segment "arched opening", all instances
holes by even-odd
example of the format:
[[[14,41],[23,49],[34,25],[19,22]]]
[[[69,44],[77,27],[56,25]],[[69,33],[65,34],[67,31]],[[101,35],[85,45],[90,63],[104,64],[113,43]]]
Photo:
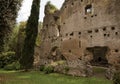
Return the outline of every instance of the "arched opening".
[[[93,58],[90,63],[92,64],[90,65],[97,66],[102,66],[107,67],[108,65],[108,61],[106,57],[108,51],[108,47],[106,46],[102,47],[100,46],[96,46],[94,47],[88,47],[87,50],[93,54]]]

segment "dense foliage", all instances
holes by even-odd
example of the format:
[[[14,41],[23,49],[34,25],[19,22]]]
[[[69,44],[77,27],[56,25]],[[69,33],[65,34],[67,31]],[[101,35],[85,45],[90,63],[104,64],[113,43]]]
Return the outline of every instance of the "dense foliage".
[[[19,32],[21,32],[21,29],[24,29],[20,27],[22,27],[20,22],[20,25],[17,25],[14,27],[9,35],[10,35],[8,39],[6,40],[5,38],[4,42],[5,40],[4,47],[4,51],[0,53],[0,68],[2,68],[6,69],[14,67],[16,62],[17,62],[19,58],[18,57],[15,53],[17,52],[15,51],[21,51],[16,49],[18,49],[18,45],[19,41],[18,43],[19,36]],[[22,35],[21,38],[23,38]]]
[[[16,54],[15,52],[16,56],[16,60],[19,60],[22,55],[22,50],[24,42],[25,36],[25,32],[26,22],[20,22],[19,26],[18,30],[19,29],[17,36],[16,51],[15,49]]]
[[[49,65],[50,66],[41,65],[40,67],[40,71],[42,71],[46,74],[53,73],[54,71],[54,67]]]
[[[4,43],[5,41],[4,46],[4,52],[12,51],[15,52],[17,45],[18,34],[19,30],[19,26],[17,24],[12,30],[10,34],[9,33],[9,38],[8,39],[4,39]]]
[[[0,68],[3,68],[7,65],[13,63],[15,60],[15,52],[9,51],[10,52],[5,52],[0,54]]]
[[[5,36],[7,39],[7,37],[11,31],[13,27],[14,23],[15,25],[15,20],[17,16],[17,13],[20,7],[21,3],[22,0],[0,0],[0,51],[1,53],[4,49],[3,45],[4,47],[4,42]]]
[[[38,27],[39,13],[40,0],[33,0],[31,12],[31,14],[27,22],[26,28],[25,32],[26,31],[25,33],[26,35],[22,51],[22,55],[20,59],[20,63],[22,67],[22,68],[26,70],[31,68],[33,66],[34,56],[33,58],[34,54],[34,48],[38,32]]]

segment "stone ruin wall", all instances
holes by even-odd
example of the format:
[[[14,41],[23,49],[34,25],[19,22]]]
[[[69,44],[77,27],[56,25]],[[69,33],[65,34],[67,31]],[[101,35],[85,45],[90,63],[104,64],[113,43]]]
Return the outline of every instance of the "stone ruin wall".
[[[45,9],[45,15],[43,24],[43,28],[41,34],[41,38],[42,40],[41,44],[40,53],[41,64],[46,64],[52,61],[60,60],[64,59],[69,61],[76,60],[83,60],[87,62],[90,62],[93,58],[94,60],[93,53],[88,50],[89,48],[100,47],[107,47],[106,55],[105,56],[108,62],[108,64],[110,64],[118,68],[119,70],[118,66],[120,66],[120,14],[120,9],[119,11],[120,5],[120,1],[118,0],[65,0],[65,1],[61,9],[53,14],[49,14]]]

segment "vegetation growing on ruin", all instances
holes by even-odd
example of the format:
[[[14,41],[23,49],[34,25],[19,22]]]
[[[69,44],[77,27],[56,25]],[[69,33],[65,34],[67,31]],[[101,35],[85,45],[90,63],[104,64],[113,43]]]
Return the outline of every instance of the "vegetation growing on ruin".
[[[48,9],[48,11],[51,15],[52,14],[56,11],[58,10],[57,7],[50,3],[52,2],[48,1],[46,5]]]

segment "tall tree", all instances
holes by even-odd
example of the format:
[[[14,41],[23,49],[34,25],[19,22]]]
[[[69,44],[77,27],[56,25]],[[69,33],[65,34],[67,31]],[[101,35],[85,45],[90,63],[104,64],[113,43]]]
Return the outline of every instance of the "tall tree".
[[[20,63],[23,69],[27,70],[31,68],[32,68],[34,59],[33,55],[34,57],[34,48],[36,40],[36,39],[38,32],[38,27],[39,13],[40,4],[40,0],[33,0],[31,12],[31,14],[27,22],[26,29],[26,35],[23,48],[22,53],[22,55],[20,59]]]
[[[4,51],[3,50],[4,41],[5,37],[7,37],[11,31],[13,27],[13,26],[15,23],[17,15],[18,9],[19,9],[21,5],[21,1],[23,0],[0,0],[0,52]]]

